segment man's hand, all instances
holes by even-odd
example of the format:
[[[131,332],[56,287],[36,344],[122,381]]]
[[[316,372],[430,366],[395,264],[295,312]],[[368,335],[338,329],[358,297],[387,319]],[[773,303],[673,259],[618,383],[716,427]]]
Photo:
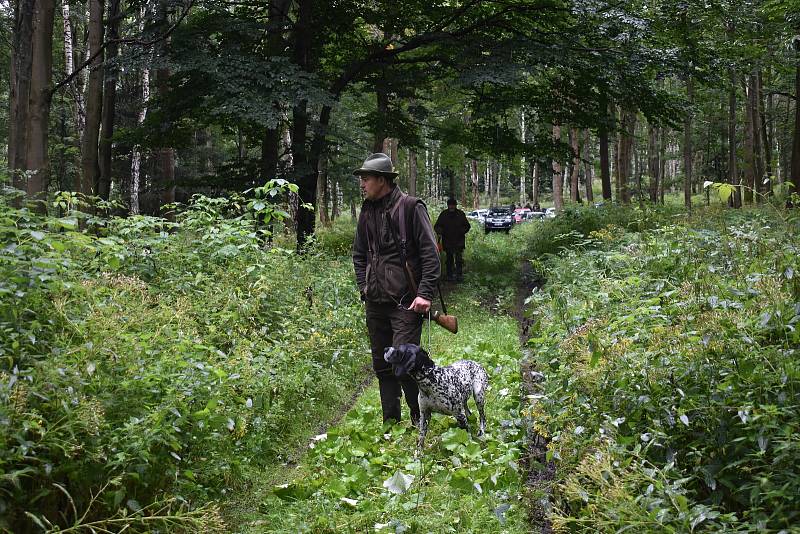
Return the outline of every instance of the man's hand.
[[[422,297],[417,296],[411,304],[409,310],[422,314],[427,313],[430,309],[431,305],[430,301]]]

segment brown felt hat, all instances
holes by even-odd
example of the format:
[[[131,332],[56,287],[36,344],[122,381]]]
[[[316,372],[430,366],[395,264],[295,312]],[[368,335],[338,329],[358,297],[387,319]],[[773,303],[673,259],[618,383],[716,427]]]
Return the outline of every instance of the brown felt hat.
[[[393,179],[399,174],[394,170],[390,157],[383,153],[374,153],[367,157],[361,167],[353,171],[353,175],[369,175],[367,174],[381,175]]]

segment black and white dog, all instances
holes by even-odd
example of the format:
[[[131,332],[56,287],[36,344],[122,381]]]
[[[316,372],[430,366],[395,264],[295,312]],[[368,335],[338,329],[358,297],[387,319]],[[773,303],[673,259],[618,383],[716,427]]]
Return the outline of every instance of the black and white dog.
[[[391,364],[396,375],[401,376],[407,374],[413,378],[418,385],[420,414],[418,447],[422,448],[432,411],[454,416],[460,427],[469,431],[467,418],[471,415],[467,403],[470,395],[474,396],[480,418],[479,436],[483,435],[485,428],[484,399],[488,384],[488,374],[481,365],[471,360],[461,360],[445,367],[437,367],[425,350],[415,344],[403,344],[398,347],[385,348],[384,359]]]

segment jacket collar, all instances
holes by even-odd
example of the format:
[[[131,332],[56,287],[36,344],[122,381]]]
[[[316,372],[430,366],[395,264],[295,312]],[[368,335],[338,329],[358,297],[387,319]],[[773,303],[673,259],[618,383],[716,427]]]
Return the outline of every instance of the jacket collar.
[[[395,184],[390,192],[380,199],[373,201],[366,200],[366,202],[371,205],[374,209],[391,210],[393,206],[397,203],[402,195],[402,192],[399,187]]]

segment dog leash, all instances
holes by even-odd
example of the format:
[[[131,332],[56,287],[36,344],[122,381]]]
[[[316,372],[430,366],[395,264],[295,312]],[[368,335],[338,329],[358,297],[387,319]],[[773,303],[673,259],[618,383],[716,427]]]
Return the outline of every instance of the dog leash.
[[[427,349],[429,352],[431,349],[431,329],[432,331],[431,324],[432,320],[430,307],[427,313],[428,338]]]

